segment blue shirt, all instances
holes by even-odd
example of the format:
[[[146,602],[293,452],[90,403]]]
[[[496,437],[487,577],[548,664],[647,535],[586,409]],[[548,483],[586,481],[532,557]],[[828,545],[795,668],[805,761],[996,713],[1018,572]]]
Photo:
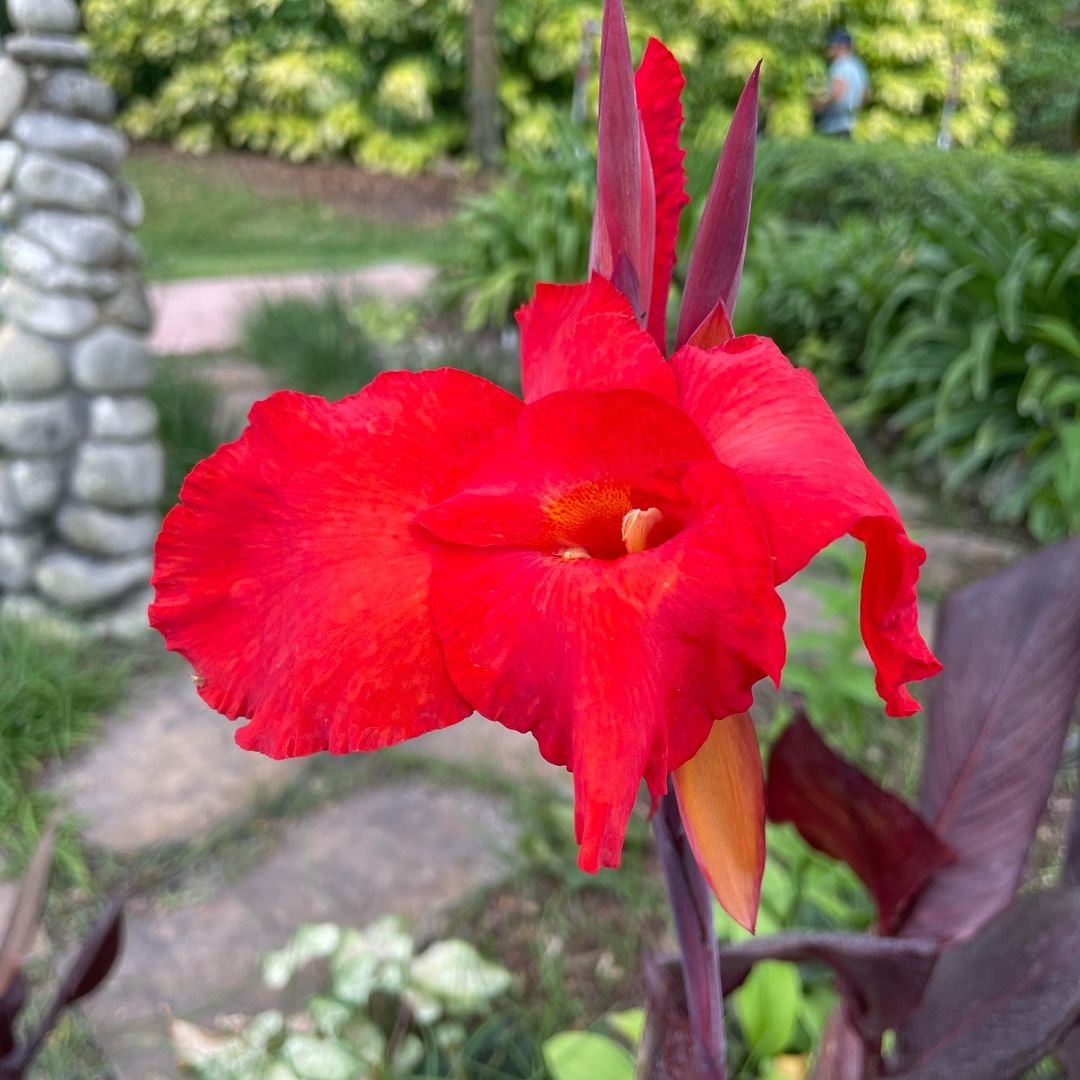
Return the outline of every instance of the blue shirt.
[[[852,131],[855,125],[855,114],[862,104],[869,90],[869,77],[866,67],[859,58],[851,54],[844,54],[831,63],[828,73],[830,93],[836,80],[843,80],[845,89],[839,100],[829,102],[818,116],[817,131],[828,134]]]

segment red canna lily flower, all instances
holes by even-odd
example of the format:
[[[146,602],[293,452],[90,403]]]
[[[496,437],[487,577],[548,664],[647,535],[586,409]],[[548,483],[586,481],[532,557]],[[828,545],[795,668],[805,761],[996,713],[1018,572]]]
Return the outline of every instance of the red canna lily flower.
[[[693,843],[715,889],[740,921],[752,924],[763,858],[760,760],[746,713],[759,678],[779,679],[784,660],[783,607],[775,589],[836,538],[851,533],[867,546],[861,626],[888,712],[904,716],[917,708],[904,685],[939,670],[917,629],[915,585],[923,555],[805,371],[796,370],[767,338],[731,338],[729,321],[745,246],[756,112],[756,72],[736,114],[690,265],[675,355],[665,358],[665,312],[685,183],[679,146],[681,72],[668,50],[652,41],[634,80],[621,9],[614,1],[605,9],[597,224],[590,281],[576,286],[542,285],[519,315],[524,401],[474,375],[451,369],[383,374],[357,394],[335,403],[286,391],[254,406],[245,433],[192,470],[158,540],[151,622],[194,666],[203,699],[231,719],[246,718],[237,743],[275,757],[374,750],[453,724],[474,711],[535,738],[543,757],[573,772],[581,867],[617,866],[626,825],[642,779],[656,800],[674,772]]]

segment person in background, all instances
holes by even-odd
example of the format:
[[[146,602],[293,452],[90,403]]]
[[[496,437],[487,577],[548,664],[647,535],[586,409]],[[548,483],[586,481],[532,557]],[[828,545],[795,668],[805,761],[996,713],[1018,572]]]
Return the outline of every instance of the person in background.
[[[814,107],[815,130],[821,134],[849,139],[854,131],[856,114],[866,100],[869,89],[869,77],[866,67],[854,52],[852,36],[845,30],[836,30],[827,38],[827,56],[829,61],[827,93],[815,100]]]

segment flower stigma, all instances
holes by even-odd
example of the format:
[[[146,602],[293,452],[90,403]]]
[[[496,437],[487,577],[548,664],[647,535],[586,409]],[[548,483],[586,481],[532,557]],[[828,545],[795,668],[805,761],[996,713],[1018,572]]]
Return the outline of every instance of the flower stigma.
[[[651,507],[647,509],[633,509],[624,515],[621,525],[621,538],[626,548],[627,553],[632,554],[646,550],[649,536],[663,518],[662,511],[655,507]]]

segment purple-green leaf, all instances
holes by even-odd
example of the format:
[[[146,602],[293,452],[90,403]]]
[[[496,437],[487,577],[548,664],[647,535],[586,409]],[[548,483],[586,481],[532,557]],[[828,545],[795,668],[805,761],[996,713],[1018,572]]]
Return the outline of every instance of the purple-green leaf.
[[[918,1009],[898,1032],[899,1063],[894,1080],[1011,1080],[1054,1049],[1080,1016],[1080,890],[1065,890],[1024,896],[972,938],[944,952]]]
[[[4,996],[19,974],[39,929],[52,862],[57,824],[55,818],[47,827],[40,840],[24,876],[19,885],[0,947],[0,996]]]
[[[763,960],[778,960],[800,963],[814,961],[825,964],[835,973],[850,1010],[851,1021],[862,1038],[876,1042],[884,1030],[897,1026],[918,1005],[939,956],[939,949],[934,943],[909,939],[899,940],[868,935],[815,932],[791,932],[759,938],[723,948],[720,953],[721,975],[725,992],[730,993],[744,981],[754,964]]]
[[[749,224],[758,119],[760,61],[745,84],[729,128],[698,229],[688,266],[676,338],[677,349],[687,342],[721,301],[728,315],[733,317],[745,255]]]
[[[1041,552],[997,575],[955,593],[943,606],[935,643],[945,671],[934,683],[920,803],[921,813],[956,853],[958,860],[938,872],[916,900],[902,933],[916,937],[955,940],[971,935],[1010,903],[1018,886],[1035,830],[1049,795],[1080,684],[1080,539]]]
[[[867,1060],[867,1054],[861,1039],[846,1015],[846,1007],[841,1003],[832,1013],[824,1028],[815,1053],[812,1080],[864,1080]]]
[[[589,267],[590,273],[598,272],[623,292],[640,315],[647,301],[642,230],[643,170],[642,151],[643,133],[636,99],[635,80],[626,21],[621,0],[605,0],[601,39],[597,176],[597,199],[594,217]]]

